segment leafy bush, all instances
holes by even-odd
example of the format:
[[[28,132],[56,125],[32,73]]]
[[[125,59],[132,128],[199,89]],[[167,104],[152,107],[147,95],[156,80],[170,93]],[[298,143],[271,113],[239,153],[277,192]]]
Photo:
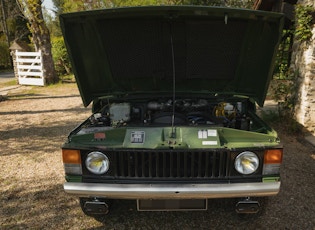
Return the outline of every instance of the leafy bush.
[[[0,41],[0,69],[7,69],[11,67],[11,59],[8,46],[6,42]]]
[[[283,72],[283,79],[276,79],[272,80],[271,84],[269,89],[273,99],[278,103],[277,110],[271,111],[263,111],[262,114],[263,119],[278,129],[281,129],[290,134],[296,134],[301,133],[302,129],[302,125],[298,123],[295,119],[294,115],[295,111],[295,106],[297,102],[298,93],[298,89],[299,85],[296,83],[297,73],[295,73],[290,69],[286,70],[288,71]]]
[[[56,73],[60,76],[63,75],[67,75],[71,74],[71,66],[70,62],[65,45],[63,38],[64,37],[53,37],[51,41],[52,43],[52,55],[54,60]]]
[[[315,10],[311,7],[313,6],[305,6],[298,4],[297,4],[295,8],[295,12],[296,18],[295,20],[296,24],[296,28],[295,32],[296,38],[300,41],[308,41],[311,39],[312,35],[312,17],[311,13]]]

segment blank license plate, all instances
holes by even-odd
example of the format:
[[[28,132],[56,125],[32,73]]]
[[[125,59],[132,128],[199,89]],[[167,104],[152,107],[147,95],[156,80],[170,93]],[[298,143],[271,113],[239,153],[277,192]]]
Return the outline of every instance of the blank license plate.
[[[207,210],[207,208],[208,204],[207,199],[167,199],[159,200],[161,199],[155,200],[148,199],[144,200],[137,200],[137,205],[138,211],[183,211],[188,210],[186,211],[201,210]]]

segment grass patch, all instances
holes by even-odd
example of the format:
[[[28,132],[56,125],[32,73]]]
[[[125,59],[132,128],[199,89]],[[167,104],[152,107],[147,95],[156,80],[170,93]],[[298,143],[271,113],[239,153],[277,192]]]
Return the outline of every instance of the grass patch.
[[[1,88],[17,85],[18,84],[16,80],[15,79],[13,80],[1,83],[0,84],[0,88]]]
[[[48,96],[61,95],[65,93],[68,94],[73,92],[74,95],[78,95],[77,85],[74,83],[66,83],[59,82],[59,83],[45,86],[41,86],[19,85],[15,84],[9,85],[8,83],[4,83],[0,84],[0,88],[4,88],[10,86],[15,85],[18,87],[13,87],[9,90],[7,95],[6,97],[10,99],[22,99],[39,97],[44,96]]]
[[[47,88],[50,92],[50,94],[54,94],[56,93],[60,94],[62,91],[75,92],[77,93],[77,86],[75,82],[74,83],[66,82],[62,82],[60,81],[59,83],[48,85],[44,87],[36,87],[36,91],[40,93],[45,93],[47,90]]]
[[[61,82],[66,83],[75,83],[75,81],[76,83],[75,78],[73,74],[69,75],[65,75],[60,77],[61,81]]]

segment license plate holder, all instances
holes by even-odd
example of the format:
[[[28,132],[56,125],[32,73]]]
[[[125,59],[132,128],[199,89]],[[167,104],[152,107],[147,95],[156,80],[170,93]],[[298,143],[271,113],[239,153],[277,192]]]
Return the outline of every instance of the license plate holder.
[[[206,199],[141,199],[137,200],[137,207],[138,211],[200,211],[200,210],[204,211],[208,209],[208,200]]]

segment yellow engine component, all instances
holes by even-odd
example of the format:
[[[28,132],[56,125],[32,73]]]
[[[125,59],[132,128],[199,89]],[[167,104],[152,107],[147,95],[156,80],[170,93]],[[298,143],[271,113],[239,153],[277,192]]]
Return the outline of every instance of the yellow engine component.
[[[214,109],[214,115],[217,117],[225,117],[231,120],[231,119],[235,118],[236,114],[236,111],[233,105],[229,103],[225,102],[220,102]]]

